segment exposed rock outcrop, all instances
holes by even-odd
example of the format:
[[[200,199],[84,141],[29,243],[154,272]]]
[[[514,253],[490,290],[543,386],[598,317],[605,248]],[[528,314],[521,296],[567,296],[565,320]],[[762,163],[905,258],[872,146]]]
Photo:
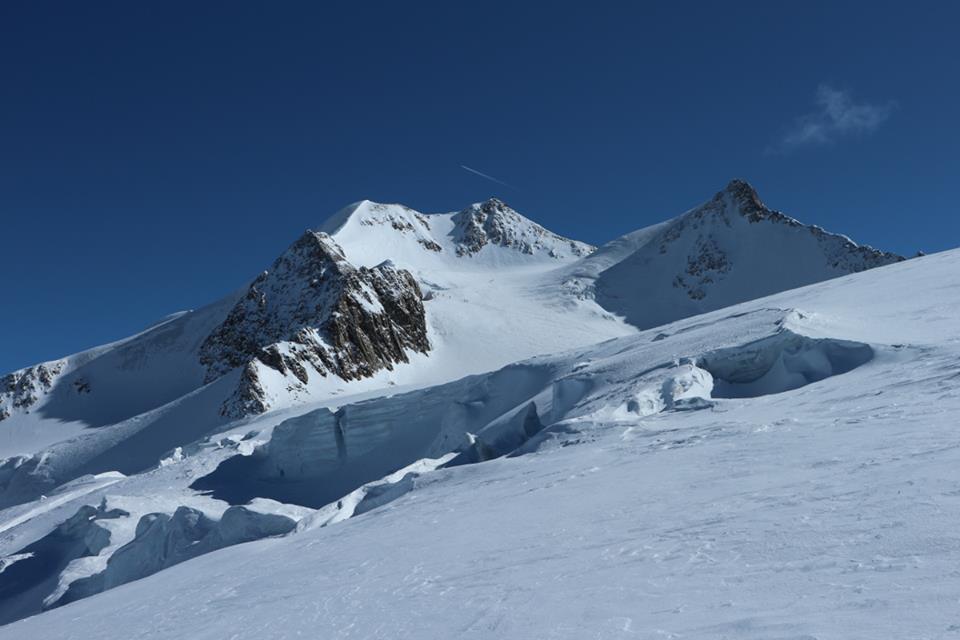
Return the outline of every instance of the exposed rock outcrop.
[[[525,254],[546,253],[552,257],[585,256],[593,251],[594,247],[588,244],[564,238],[525,218],[497,198],[490,198],[484,202],[472,205],[453,216],[454,225],[453,236],[457,246],[456,250],[457,256],[472,256],[489,244],[498,246],[513,248]]]
[[[408,361],[408,350],[424,353],[430,350],[421,291],[413,275],[386,262],[371,268],[350,265],[337,243],[327,234],[308,231],[251,284],[243,298],[237,302],[221,325],[208,336],[200,348],[199,360],[207,369],[208,382],[236,368],[243,367],[236,393],[224,406],[224,414],[237,416],[263,412],[270,406],[258,365],[263,365],[288,378],[292,388],[308,384],[311,371],[323,376],[331,374],[347,380],[369,377],[377,371]]]
[[[27,411],[39,401],[43,395],[50,391],[56,379],[63,371],[66,362],[61,360],[40,364],[13,372],[0,378],[0,421],[10,416],[14,410],[22,410]]]

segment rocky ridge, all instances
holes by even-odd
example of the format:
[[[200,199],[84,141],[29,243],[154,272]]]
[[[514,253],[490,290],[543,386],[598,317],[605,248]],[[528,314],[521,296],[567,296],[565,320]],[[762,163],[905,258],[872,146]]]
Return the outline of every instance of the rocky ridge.
[[[380,369],[392,369],[395,364],[408,361],[407,350],[424,353],[430,350],[421,290],[411,274],[386,262],[371,268],[352,266],[332,237],[309,230],[252,283],[221,324],[202,343],[198,357],[207,370],[207,383],[237,368],[242,368],[239,385],[223,407],[223,414],[235,417],[265,412],[271,405],[261,378],[264,366],[286,377],[291,388],[306,386],[312,373],[324,376],[332,374],[347,381],[370,376]]]
[[[51,390],[57,377],[62,373],[66,363],[60,360],[36,365],[10,373],[0,378],[0,421],[9,417],[14,409],[28,410],[39,401],[42,396]]]
[[[456,254],[461,257],[475,255],[487,245],[492,245],[517,249],[522,253],[530,255],[545,252],[552,257],[582,257],[590,254],[595,249],[592,245],[564,238],[525,218],[497,198],[491,198],[481,203],[474,204],[453,216],[455,226],[452,234],[456,243]]]

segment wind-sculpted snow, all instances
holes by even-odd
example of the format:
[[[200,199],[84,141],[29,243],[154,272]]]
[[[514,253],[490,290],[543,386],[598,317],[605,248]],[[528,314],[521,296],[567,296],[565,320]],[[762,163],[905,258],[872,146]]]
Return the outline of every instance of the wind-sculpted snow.
[[[780,334],[743,347],[723,349],[709,354],[700,359],[699,366],[710,372],[713,378],[712,396],[720,398],[744,398],[788,391],[840,374],[848,372],[870,361],[874,355],[873,349],[868,345],[851,341],[807,338],[785,330]]]
[[[192,469],[194,474],[209,470],[214,462],[182,457],[176,462],[169,462],[148,473],[124,478],[118,474],[107,474],[68,484],[26,512],[21,508],[8,509],[0,540],[0,553],[11,559],[0,573],[0,617],[4,622],[62,605],[147,576],[178,563],[235,544],[288,533],[309,510],[258,499],[247,505],[232,507],[193,494],[183,486],[185,470]],[[181,483],[177,490],[170,484]]]
[[[305,480],[301,496],[329,491],[328,472],[374,456],[393,472],[357,485],[299,520],[298,529],[278,539],[237,545],[189,559],[155,574],[0,629],[1,637],[129,638],[131,629],[148,629],[153,638],[307,636],[321,625],[330,637],[419,637],[437,634],[508,638],[658,635],[695,638],[938,637],[955,624],[949,596],[958,584],[952,568],[960,555],[956,510],[958,453],[953,419],[960,406],[958,334],[950,312],[960,306],[956,252],[835,280],[434,388],[312,411],[274,426],[264,416],[225,439],[236,444],[185,450],[148,482],[144,475],[120,480],[102,490],[118,496],[185,478],[210,477],[207,456],[246,461],[245,472],[263,472],[275,486]],[[5,548],[13,571],[27,545]],[[143,534],[139,549],[154,548]]]
[[[587,349],[546,357],[421,391],[313,410],[280,422],[264,434],[249,432],[233,456],[221,453],[222,461],[211,474],[193,475],[192,489],[235,505],[266,500],[318,509],[304,527],[334,524],[395,501],[415,490],[436,471],[590,441],[598,424],[628,424],[666,412],[716,411],[718,399],[751,397],[785,392],[851,371],[873,360],[874,347],[853,341],[806,337],[795,330],[810,318],[798,311],[762,308],[705,321],[681,323],[661,331],[610,341]],[[107,590],[229,545],[293,531],[297,521],[286,515],[251,512],[249,507],[233,506],[219,514],[181,505],[172,511],[141,514],[132,539],[106,549],[104,544],[83,553],[101,556],[94,569],[64,571],[65,563],[57,565],[33,599],[34,610],[65,604]],[[160,467],[164,470],[190,459],[180,450]],[[31,546],[14,549],[14,556],[32,552]],[[77,552],[56,551],[69,562]]]
[[[119,509],[107,509],[105,503],[97,507],[86,505],[44,537],[25,547],[15,554],[20,560],[4,567],[0,574],[0,624],[40,612],[48,595],[53,592],[58,582],[60,574],[73,560],[95,556],[109,545],[111,534],[110,530],[101,526],[102,521],[128,517],[128,513]]]
[[[269,441],[247,454],[225,460],[215,472],[194,482],[193,487],[236,505],[260,497],[317,508],[332,502],[363,485],[423,459],[455,454],[449,465],[470,464],[536,448],[559,433],[569,435],[580,421],[629,421],[663,412],[713,408],[715,398],[746,397],[788,391],[853,369],[873,359],[872,347],[846,340],[810,339],[782,326],[794,313],[776,310],[763,310],[727,319],[730,328],[718,336],[716,324],[688,328],[678,340],[666,341],[655,336],[614,341],[594,348],[589,361],[571,363],[571,355],[543,359],[418,392],[314,411],[282,422],[273,429]],[[708,350],[696,341],[709,333],[715,346]],[[690,351],[677,358],[679,345],[690,345]],[[738,341],[751,335],[764,336],[744,343]]]
[[[260,513],[244,506],[235,506],[227,509],[218,520],[213,520],[201,511],[187,507],[180,507],[171,515],[156,513],[143,516],[138,522],[134,539],[114,552],[109,558],[103,571],[71,583],[61,597],[46,606],[60,606],[153,574],[163,569],[224,547],[254,540],[286,534],[295,529],[296,521],[288,516],[269,513]]]
[[[282,422],[273,429],[269,441],[248,455],[239,455],[224,461],[216,471],[192,484],[196,490],[212,491],[212,496],[236,504],[261,497],[313,507],[319,507],[336,500],[364,484],[381,478],[421,458],[436,458],[470,445],[473,432],[483,434],[501,417],[548,388],[556,368],[550,365],[526,364],[511,366],[491,374],[470,378],[422,391],[352,404],[338,408],[322,408]]]

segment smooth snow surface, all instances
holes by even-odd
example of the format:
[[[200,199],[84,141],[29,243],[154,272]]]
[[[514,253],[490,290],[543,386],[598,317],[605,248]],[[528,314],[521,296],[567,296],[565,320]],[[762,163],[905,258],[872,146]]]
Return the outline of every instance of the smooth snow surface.
[[[152,541],[183,554],[183,543],[224,527],[228,502],[188,488],[199,479],[213,484],[235,465],[248,472],[250,509],[300,522],[294,532],[212,551],[94,596],[0,627],[0,638],[449,638],[948,638],[960,633],[956,566],[960,560],[960,458],[955,417],[960,410],[960,250],[847,276],[594,344],[571,348],[433,388],[337,399],[224,427],[222,432],[176,450],[147,474],[85,478],[37,503],[17,506],[0,513],[3,578],[44,551],[52,531],[88,504],[84,545],[105,550],[125,545],[127,559],[157,557],[132,554]],[[99,554],[76,557],[58,580],[72,584],[110,566]],[[173,513],[181,506],[180,525],[148,536],[149,513]],[[32,591],[11,615],[40,606]],[[278,490],[273,496],[257,489],[255,480]],[[280,529],[247,529],[253,535],[280,533]]]

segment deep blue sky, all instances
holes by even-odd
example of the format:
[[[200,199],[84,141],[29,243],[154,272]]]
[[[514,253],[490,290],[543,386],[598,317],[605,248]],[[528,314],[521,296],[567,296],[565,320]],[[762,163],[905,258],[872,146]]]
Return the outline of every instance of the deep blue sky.
[[[0,311],[0,372],[122,337],[173,311],[202,305],[243,284],[303,231],[344,205],[363,198],[404,203],[426,212],[452,210],[494,194],[558,233],[597,243],[681,212],[709,197],[735,175],[752,181],[768,204],[803,220],[900,253],[943,250],[959,245],[957,219],[960,93],[960,5],[953,3],[812,2],[526,3],[116,2],[0,2],[0,256],[4,275]],[[517,186],[508,189],[462,170],[461,163]]]

